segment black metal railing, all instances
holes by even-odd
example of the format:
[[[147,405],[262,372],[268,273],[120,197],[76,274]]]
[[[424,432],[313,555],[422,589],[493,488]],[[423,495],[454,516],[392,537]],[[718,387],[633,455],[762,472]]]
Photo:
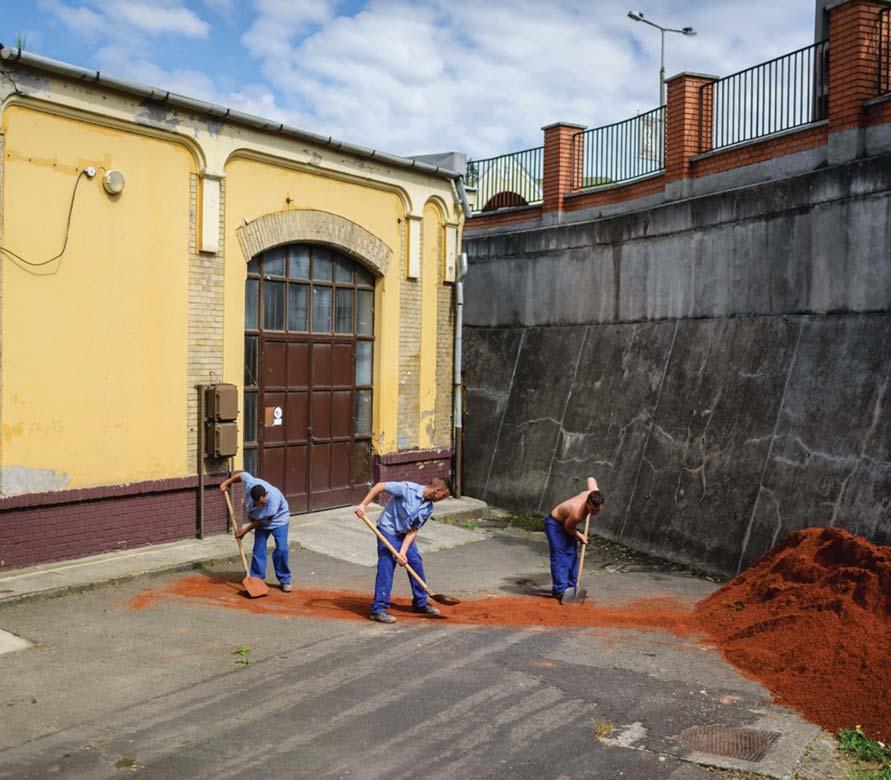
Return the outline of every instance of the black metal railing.
[[[664,170],[665,132],[665,107],[663,106],[626,120],[580,132],[575,138],[576,179],[573,189],[582,189],[629,181]]]
[[[879,96],[891,93],[891,8],[886,7],[879,12],[877,44],[878,48],[877,89],[877,95]]]
[[[523,206],[541,202],[543,197],[543,169],[544,147],[540,146],[520,151],[485,159],[468,161],[465,179],[466,185],[477,190],[474,212],[478,213],[496,210],[500,208]]]
[[[829,41],[822,41],[702,86],[700,94],[700,125],[699,142],[701,151],[716,150],[823,120],[828,116],[828,65]]]

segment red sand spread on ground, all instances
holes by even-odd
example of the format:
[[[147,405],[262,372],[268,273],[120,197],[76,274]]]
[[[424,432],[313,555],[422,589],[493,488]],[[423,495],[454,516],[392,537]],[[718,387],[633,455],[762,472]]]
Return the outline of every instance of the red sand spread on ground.
[[[741,574],[699,604],[696,611],[702,629],[709,634],[725,658],[770,689],[780,703],[794,706],[810,720],[832,731],[861,724],[866,733],[876,739],[891,740],[891,547],[880,547],[837,528],[812,528],[794,533]]]
[[[467,600],[456,606],[438,606],[442,616],[432,619],[412,613],[409,601],[394,600],[390,611],[402,621],[433,623],[444,620],[452,624],[487,625],[510,627],[604,627],[666,632],[679,636],[689,635],[697,631],[695,616],[691,605],[670,597],[649,598],[609,607],[599,606],[589,601],[581,605],[561,606],[554,599],[524,596],[512,597],[497,597]],[[199,600],[205,604],[282,617],[309,617],[327,619],[368,620],[370,594],[298,588],[288,595],[272,587],[268,597],[250,599],[245,595],[239,583],[217,577],[190,576],[176,581],[163,591],[144,591],[129,603],[131,609],[142,609],[168,597],[182,597]]]
[[[452,607],[441,607],[442,615],[434,620],[414,614],[406,601],[395,600],[391,611],[402,621],[519,627],[568,628],[610,628],[661,632],[678,636],[707,635],[726,659],[771,690],[779,702],[796,708],[812,721],[832,731],[860,723],[871,737],[891,742],[891,547],[880,547],[836,528],[814,528],[794,533],[740,575],[694,607],[670,596],[642,599],[607,607],[589,601],[579,606],[561,606],[552,599],[525,596],[472,599]],[[205,604],[282,617],[367,620],[369,609],[369,593],[299,589],[288,595],[273,588],[267,598],[249,599],[238,584],[222,577],[191,576],[176,581],[163,591],[145,591],[130,602],[131,609],[142,609],[162,599],[194,599]]]

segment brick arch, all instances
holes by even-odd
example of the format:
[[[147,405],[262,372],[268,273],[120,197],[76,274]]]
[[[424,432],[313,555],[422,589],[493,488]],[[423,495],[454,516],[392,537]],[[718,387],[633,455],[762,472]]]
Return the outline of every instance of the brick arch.
[[[354,258],[378,276],[385,275],[393,254],[392,249],[378,237],[359,225],[339,215],[319,210],[290,210],[266,214],[236,229],[236,233],[246,262],[262,252],[279,245],[298,242],[320,244],[330,246]]]

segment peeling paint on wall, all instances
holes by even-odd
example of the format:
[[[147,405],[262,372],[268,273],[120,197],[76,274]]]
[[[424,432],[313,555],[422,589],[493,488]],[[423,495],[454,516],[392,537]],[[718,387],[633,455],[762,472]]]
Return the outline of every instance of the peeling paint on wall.
[[[9,466],[0,468],[0,495],[7,496],[18,495],[28,493],[44,492],[64,489],[68,484],[70,480],[68,475],[56,472],[50,469],[39,469],[20,466]]]

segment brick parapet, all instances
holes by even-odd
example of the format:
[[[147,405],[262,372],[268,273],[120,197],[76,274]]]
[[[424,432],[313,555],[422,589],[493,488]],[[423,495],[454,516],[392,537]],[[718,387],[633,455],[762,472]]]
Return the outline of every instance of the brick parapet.
[[[540,225],[550,212],[569,212],[623,203],[665,192],[667,198],[687,197],[689,186],[676,184],[827,146],[828,160],[839,162],[863,152],[863,139],[850,138],[843,131],[891,122],[891,102],[876,98],[879,33],[879,12],[889,4],[872,0],[842,0],[830,5],[829,93],[828,120],[712,152],[713,90],[707,86],[717,80],[715,76],[685,72],[668,80],[665,137],[665,175],[581,192],[574,185],[581,181],[580,155],[573,156],[573,139],[580,128],[562,123],[545,127],[543,206],[511,209],[474,216],[467,222],[466,229],[471,236],[477,230]]]
[[[710,149],[713,89],[703,88],[717,81],[715,77],[683,73],[668,80],[667,87],[665,152],[665,183],[692,177],[691,163],[693,157]]]
[[[755,164],[779,157],[825,146],[828,138],[828,126],[826,122],[816,126],[807,126],[795,131],[728,148],[691,161],[692,177],[699,178]]]
[[[829,110],[830,134],[863,126],[867,117],[864,103],[875,97],[877,90],[878,25],[880,10],[889,6],[865,0],[848,0],[837,4],[830,9]]]
[[[564,202],[564,210],[568,212],[618,203],[660,193],[664,190],[665,182],[665,175],[659,175],[607,188],[572,193],[566,196]]]
[[[557,123],[543,128],[544,134],[543,173],[543,199],[542,208],[544,212],[563,210],[563,196],[577,188],[581,183],[581,155],[577,153],[578,142],[577,137],[584,130],[584,126],[568,123]]]

